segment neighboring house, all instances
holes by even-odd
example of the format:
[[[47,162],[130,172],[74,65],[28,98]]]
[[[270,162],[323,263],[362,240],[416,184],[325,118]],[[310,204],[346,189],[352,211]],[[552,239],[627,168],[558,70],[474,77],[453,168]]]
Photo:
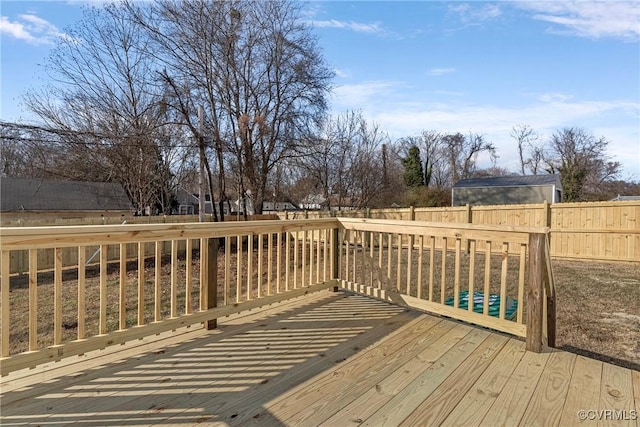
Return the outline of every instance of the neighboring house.
[[[556,174],[542,175],[516,176],[464,179],[457,182],[452,189],[452,206],[477,205],[529,204],[541,203],[545,201],[552,203],[562,202],[563,192],[560,175]]]
[[[133,212],[133,207],[123,187],[119,184],[99,182],[87,182],[13,178],[2,177],[0,181],[0,210],[3,220],[50,218],[60,219],[67,218],[110,217],[131,216]]]
[[[313,195],[309,194],[303,199],[300,204],[300,208],[306,210],[319,210],[325,208],[327,205],[327,199],[321,195]]]
[[[265,201],[263,204],[263,213],[270,212],[276,212],[291,211],[300,210],[297,206],[291,202],[287,201],[283,202],[269,202]]]

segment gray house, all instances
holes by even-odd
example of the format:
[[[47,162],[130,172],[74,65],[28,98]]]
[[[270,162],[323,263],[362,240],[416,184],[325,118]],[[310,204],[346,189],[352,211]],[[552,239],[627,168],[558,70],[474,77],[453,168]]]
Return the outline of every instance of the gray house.
[[[560,175],[556,174],[542,175],[497,177],[465,179],[459,181],[452,187],[452,206],[477,205],[529,204],[541,203],[545,201],[552,203],[562,202],[563,192]]]
[[[133,212],[133,207],[123,187],[119,184],[100,182],[84,182],[1,177],[0,182],[0,210],[3,220],[14,219],[41,218],[73,218],[130,216]]]

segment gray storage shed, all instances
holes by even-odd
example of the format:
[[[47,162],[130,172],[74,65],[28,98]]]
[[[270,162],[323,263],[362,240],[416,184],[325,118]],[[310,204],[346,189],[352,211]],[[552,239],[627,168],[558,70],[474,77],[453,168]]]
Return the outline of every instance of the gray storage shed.
[[[562,201],[563,191],[559,174],[548,174],[546,175],[515,176],[463,179],[457,182],[452,189],[452,206],[477,205],[531,204],[546,202],[557,203]]]

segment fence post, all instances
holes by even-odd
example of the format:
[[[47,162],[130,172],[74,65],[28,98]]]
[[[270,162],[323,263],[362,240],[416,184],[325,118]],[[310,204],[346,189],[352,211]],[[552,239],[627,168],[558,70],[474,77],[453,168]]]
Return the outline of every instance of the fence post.
[[[217,238],[207,238],[207,252],[206,269],[207,290],[206,309],[216,308],[217,304],[217,288],[218,264],[217,259],[218,255],[219,243]],[[205,322],[205,329],[210,330],[217,328],[217,319],[210,319]]]
[[[538,353],[542,351],[543,325],[543,306],[545,262],[545,234],[541,233],[531,233],[529,237],[528,281],[527,296],[526,342],[526,349]]]
[[[415,209],[413,205],[409,208],[410,221],[415,221]]]

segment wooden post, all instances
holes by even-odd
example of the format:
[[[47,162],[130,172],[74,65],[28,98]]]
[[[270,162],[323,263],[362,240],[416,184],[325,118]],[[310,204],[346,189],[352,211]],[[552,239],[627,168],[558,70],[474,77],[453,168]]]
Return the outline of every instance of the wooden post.
[[[527,300],[526,339],[526,349],[538,353],[542,351],[543,325],[543,297],[544,283],[545,261],[545,234],[539,233],[534,233],[529,235],[529,256],[528,265],[529,275],[528,279]]]
[[[207,295],[206,304],[206,309],[216,308],[217,304],[217,271],[218,267],[217,259],[219,243],[217,238],[209,238],[207,241],[207,249],[206,272],[205,276],[207,281],[206,288]],[[209,319],[205,324],[205,329],[210,330],[217,328],[217,319]]]
[[[339,256],[341,248],[341,245],[339,241],[339,226],[336,225],[336,228],[332,229],[331,269],[331,279],[339,279]],[[334,292],[337,292],[338,288],[336,285],[334,288]]]
[[[472,224],[472,209],[470,204],[466,204],[466,221],[468,224]],[[466,253],[469,254],[470,252],[470,242],[471,241],[467,240],[466,245]]]
[[[411,221],[415,221],[415,210],[414,206],[410,206],[409,211],[410,218],[408,219]]]
[[[548,236],[545,237],[545,282],[546,284],[545,289],[546,293],[547,331],[547,345],[550,347],[556,347],[556,299],[554,282],[552,271],[550,252],[550,244]]]

